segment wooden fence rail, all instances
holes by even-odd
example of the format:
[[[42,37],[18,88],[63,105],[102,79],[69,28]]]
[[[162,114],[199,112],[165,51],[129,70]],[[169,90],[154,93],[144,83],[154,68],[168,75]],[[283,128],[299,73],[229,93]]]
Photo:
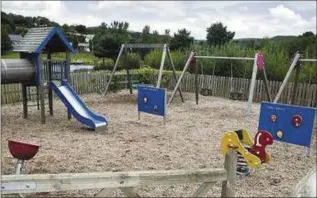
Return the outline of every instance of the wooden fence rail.
[[[3,194],[31,193],[42,192],[51,192],[73,190],[98,189],[102,189],[95,197],[108,196],[104,193],[108,193],[107,189],[112,190],[118,187],[127,197],[141,197],[135,192],[134,187],[142,186],[157,185],[187,184],[190,183],[201,183],[201,186],[194,192],[193,196],[204,196],[215,182],[222,182],[222,188],[221,197],[234,197],[234,191],[237,154],[232,152],[226,154],[224,164],[224,168],[212,169],[175,170],[162,170],[140,171],[110,172],[71,173],[49,174],[33,174],[11,175],[2,175],[1,192]]]
[[[232,79],[229,77],[206,75],[199,75],[199,80],[200,88],[205,88],[212,89],[213,96],[229,98],[230,94],[230,90],[239,91],[243,92],[242,99],[247,100],[251,79],[235,78]],[[97,93],[101,93],[105,87],[110,75],[109,72],[101,71],[90,71],[88,72],[77,72],[71,73],[70,79],[70,83],[74,88],[76,92],[80,94]],[[315,84],[299,83],[295,98],[295,105],[313,107],[317,107],[317,85]],[[8,104],[22,101],[21,90],[21,84],[8,84],[1,86],[1,104]],[[194,74],[185,73],[180,87],[185,92],[195,92]],[[265,92],[264,83],[262,80],[257,80],[255,88],[254,102],[266,101],[267,99]],[[291,96],[293,91],[293,83],[288,83],[281,96],[279,102],[289,104],[291,100]],[[162,83],[162,87],[172,90],[176,84],[176,82],[171,73],[167,75],[162,77],[167,80],[167,84]],[[115,78],[120,82],[117,89],[127,88],[127,78],[126,74],[116,73]],[[269,85],[271,93],[273,97],[277,94],[279,88],[282,82],[274,81],[269,81],[268,85]],[[36,88],[32,86],[29,90],[30,101],[36,101]],[[157,75],[154,74],[150,77],[155,85],[157,79]],[[132,73],[132,79],[137,79],[137,75]]]

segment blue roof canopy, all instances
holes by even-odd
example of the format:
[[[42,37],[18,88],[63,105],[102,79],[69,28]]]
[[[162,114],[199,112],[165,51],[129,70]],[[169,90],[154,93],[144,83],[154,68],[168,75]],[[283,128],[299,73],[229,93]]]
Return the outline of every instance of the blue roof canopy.
[[[18,44],[15,46],[13,51],[19,52],[32,53],[40,53],[44,52],[48,50],[51,52],[66,52],[67,49],[71,52],[75,52],[74,48],[72,46],[60,29],[58,25],[53,27],[35,28],[31,28]]]

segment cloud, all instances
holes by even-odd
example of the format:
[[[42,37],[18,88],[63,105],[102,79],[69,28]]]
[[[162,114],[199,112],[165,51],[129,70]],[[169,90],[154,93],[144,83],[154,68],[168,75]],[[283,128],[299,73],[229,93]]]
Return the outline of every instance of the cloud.
[[[298,14],[297,14],[292,10],[288,8],[283,6],[284,5],[278,5],[278,6],[274,8],[270,8],[269,11],[272,15],[274,17],[282,19],[291,20],[302,20],[301,16]]]
[[[228,30],[236,32],[235,38],[258,37],[284,35],[299,35],[306,31],[312,31],[316,33],[316,2],[276,1],[93,1],[77,1],[2,1],[2,11],[29,16],[43,16],[48,18],[61,24],[82,24],[88,26],[95,26],[99,25],[103,22],[110,23],[114,20],[123,21],[127,21],[130,25],[129,29],[135,31],[141,31],[145,25],[151,26],[151,31],[156,30],[162,35],[165,29],[170,29],[172,34],[179,29],[185,28],[189,30],[196,39],[205,39],[206,35],[206,30],[211,24],[219,21],[226,25]]]

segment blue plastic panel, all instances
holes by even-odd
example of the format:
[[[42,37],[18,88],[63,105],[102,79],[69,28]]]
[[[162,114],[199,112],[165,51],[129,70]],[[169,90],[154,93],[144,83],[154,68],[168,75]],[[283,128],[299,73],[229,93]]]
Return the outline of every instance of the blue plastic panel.
[[[138,111],[141,112],[157,115],[161,116],[165,116],[166,112],[166,90],[162,88],[156,88],[149,85],[139,85],[137,86],[138,92]]]
[[[258,130],[265,130],[271,133],[274,140],[280,141],[297,145],[305,146],[306,147],[310,147],[311,143],[313,129],[316,110],[315,108],[303,107],[291,105],[281,104],[275,103],[263,102],[261,103],[260,116],[259,121]],[[295,117],[293,117],[299,115],[302,119],[302,121],[297,127],[294,123]],[[278,137],[277,132],[281,131],[283,135],[280,137]],[[271,118],[272,114],[276,116],[275,122]]]

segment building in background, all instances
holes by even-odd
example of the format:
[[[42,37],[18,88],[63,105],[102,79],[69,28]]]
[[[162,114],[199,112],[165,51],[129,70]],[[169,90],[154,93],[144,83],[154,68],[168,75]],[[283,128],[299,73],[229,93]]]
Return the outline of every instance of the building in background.
[[[78,52],[90,52],[89,43],[90,42],[86,43],[78,43],[78,47],[77,48]]]

